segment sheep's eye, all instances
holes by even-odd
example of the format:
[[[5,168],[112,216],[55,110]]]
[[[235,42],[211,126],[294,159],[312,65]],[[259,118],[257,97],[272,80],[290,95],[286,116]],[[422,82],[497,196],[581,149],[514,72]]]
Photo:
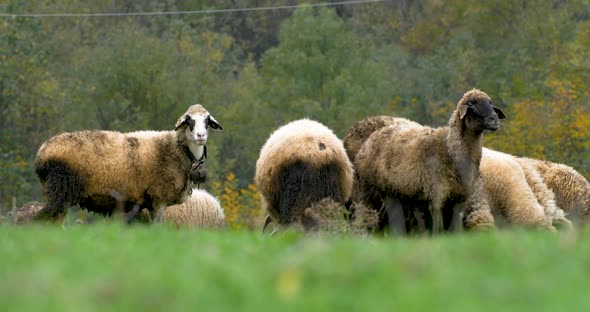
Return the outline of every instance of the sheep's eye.
[[[475,105],[475,101],[471,100],[467,102],[468,107],[469,106],[471,106]]]

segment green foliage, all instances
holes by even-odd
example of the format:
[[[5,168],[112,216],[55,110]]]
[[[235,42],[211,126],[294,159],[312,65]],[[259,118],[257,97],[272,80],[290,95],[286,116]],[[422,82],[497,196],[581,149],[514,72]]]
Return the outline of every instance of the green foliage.
[[[387,80],[387,69],[374,57],[371,43],[363,40],[357,35],[330,9],[298,9],[291,18],[282,24],[278,46],[267,51],[261,61],[261,72],[265,88],[261,97],[268,103],[270,113],[279,117],[272,119],[274,128],[291,119],[306,117],[322,121],[342,135],[353,122],[365,115],[385,112],[382,106],[392,98]]]

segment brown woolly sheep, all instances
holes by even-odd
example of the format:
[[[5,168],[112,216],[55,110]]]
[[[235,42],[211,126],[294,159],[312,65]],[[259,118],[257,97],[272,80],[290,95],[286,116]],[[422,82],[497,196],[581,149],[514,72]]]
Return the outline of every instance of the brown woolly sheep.
[[[443,228],[456,229],[460,227],[460,215],[464,212],[463,225],[467,228],[494,228],[494,221],[487,202],[479,170],[482,150],[482,135],[484,130],[496,130],[499,126],[499,119],[507,118],[500,109],[493,106],[488,95],[481,91],[474,89],[464,94],[446,127],[435,128],[425,127],[407,129],[400,131],[392,127],[387,126],[374,132],[362,146],[356,157],[355,165],[359,178],[359,185],[363,194],[380,193],[384,203],[392,231],[402,233],[406,232],[402,202],[427,202],[432,218],[432,230],[435,235]],[[443,215],[450,217],[445,217],[446,224],[443,224]]]
[[[219,130],[223,129],[204,107],[198,104],[191,107],[177,120],[174,131],[142,131],[126,133],[111,131],[83,131],[59,134],[43,143],[38,152],[35,163],[35,170],[41,183],[43,192],[47,200],[46,207],[37,214],[36,219],[47,220],[57,220],[65,215],[67,205],[78,204],[90,211],[105,215],[112,215],[117,206],[124,206],[126,212],[137,206],[157,212],[162,207],[183,202],[187,198],[190,188],[189,171],[206,157],[206,144],[209,127]]]
[[[301,119],[289,123],[276,130],[268,139],[262,148],[256,164],[255,183],[261,194],[263,207],[274,221],[282,225],[301,222],[306,229],[314,225],[305,223],[314,221],[305,219],[304,210],[313,204],[325,198],[330,198],[339,203],[346,203],[350,197],[352,186],[353,169],[341,142],[332,131],[321,123],[307,119]]]
[[[423,126],[416,122],[403,118],[384,115],[374,116],[367,117],[355,123],[347,132],[343,140],[344,147],[349,158],[354,164],[356,156],[364,143],[373,132],[386,126],[394,127],[398,131],[399,131],[411,128],[419,128]]]
[[[356,156],[364,143],[370,136],[373,132],[386,126],[394,127],[395,131],[399,131],[411,128],[420,128],[423,126],[413,121],[403,118],[384,115],[367,117],[355,123],[347,132],[343,140],[344,147],[349,158],[354,166]],[[351,197],[352,202],[357,203],[364,202],[366,206],[379,211],[380,215],[378,229],[383,229],[387,224],[385,212],[382,209],[382,201],[379,193],[367,194],[361,194],[359,187],[359,182],[358,173],[355,172],[353,183],[353,189]]]
[[[521,159],[510,155],[483,148],[482,158],[480,168],[489,197],[489,203],[495,216],[503,218],[508,223],[540,227],[555,230],[554,225],[560,225],[568,229],[572,227],[571,223],[565,216],[563,210],[556,206],[553,192],[549,190],[536,170],[528,165],[522,163]],[[392,126],[399,129],[418,128],[423,126],[407,119],[390,116],[372,116],[359,121],[350,128],[344,139],[344,145],[350,159],[354,160],[362,145],[375,130],[388,126]],[[404,205],[407,231],[417,230],[419,233],[425,225],[424,214],[419,208],[409,212]],[[379,194],[364,194],[365,201],[370,202],[373,208],[379,210],[383,207]],[[356,175],[352,198],[354,203],[361,199],[358,187],[358,176]],[[381,209],[380,223],[379,228],[383,228],[386,224],[386,216]],[[416,202],[411,206],[416,206]]]
[[[501,216],[507,223],[548,229],[555,232],[554,224],[560,224],[571,229],[571,223],[565,216],[563,210],[556,206],[553,192],[546,186],[536,170],[512,155],[484,148],[480,168],[492,211],[496,217]]]
[[[584,222],[590,220],[590,185],[589,181],[572,167],[562,164],[548,161],[525,158],[521,158],[521,161],[530,163],[538,172],[547,186],[552,190],[555,195],[556,204],[573,219],[579,219]]]
[[[188,199],[183,203],[171,206],[166,209],[164,213],[164,219],[168,222],[174,223],[177,227],[189,227],[215,229],[222,228],[226,226],[225,214],[218,200],[205,190],[194,189]]]

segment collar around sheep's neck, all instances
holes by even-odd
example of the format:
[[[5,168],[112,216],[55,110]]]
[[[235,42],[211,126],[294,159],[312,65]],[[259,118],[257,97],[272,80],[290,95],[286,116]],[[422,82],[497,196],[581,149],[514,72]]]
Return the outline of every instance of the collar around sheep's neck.
[[[185,153],[191,162],[191,164],[197,162],[204,162],[204,161],[207,157],[207,149],[205,145],[203,145],[203,151],[202,156],[198,159],[196,159],[195,155],[191,152],[190,148],[186,145],[183,145],[183,150],[184,148]]]

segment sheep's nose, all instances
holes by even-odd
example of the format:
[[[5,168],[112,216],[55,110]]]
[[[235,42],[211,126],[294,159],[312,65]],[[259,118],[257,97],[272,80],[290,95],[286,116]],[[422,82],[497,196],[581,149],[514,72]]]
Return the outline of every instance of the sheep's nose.
[[[486,118],[485,122],[488,129],[489,130],[495,130],[499,128],[499,118],[496,114],[495,116],[491,116]]]
[[[198,138],[202,138],[206,136],[206,132],[200,132],[196,133],[196,134]]]

